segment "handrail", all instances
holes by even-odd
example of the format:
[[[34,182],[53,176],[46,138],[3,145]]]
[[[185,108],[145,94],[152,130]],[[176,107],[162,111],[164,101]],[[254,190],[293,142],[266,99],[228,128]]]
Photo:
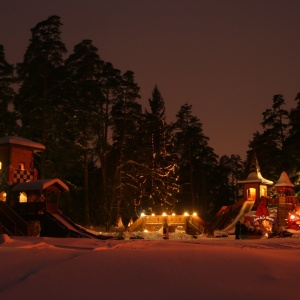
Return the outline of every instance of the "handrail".
[[[142,224],[143,220],[144,217],[139,217],[134,223],[130,225],[129,230],[130,231],[132,232],[133,231],[137,228]]]
[[[9,206],[5,203],[0,201],[0,211],[1,211],[3,216],[10,219],[15,225],[16,230],[15,228],[14,234],[17,234],[17,228],[24,234],[26,235],[27,233],[27,223]]]
[[[6,224],[2,225],[14,235],[18,234],[17,233],[17,226],[15,222],[8,216],[0,210],[0,213],[3,224],[4,223]]]

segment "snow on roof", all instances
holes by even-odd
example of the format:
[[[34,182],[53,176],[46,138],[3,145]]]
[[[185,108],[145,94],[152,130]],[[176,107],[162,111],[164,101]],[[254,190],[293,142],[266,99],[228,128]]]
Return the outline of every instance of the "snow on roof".
[[[262,177],[261,173],[258,171],[256,172],[251,172],[245,180],[239,180],[238,183],[253,183],[255,182],[264,184],[268,185],[272,185],[273,183],[273,181],[268,180]]]
[[[275,185],[277,187],[294,187],[294,184],[292,184],[286,172],[284,170],[281,174],[279,179]]]
[[[3,144],[12,144],[25,146],[38,150],[45,150],[45,146],[39,143],[23,138],[16,136],[7,136],[3,137],[0,137],[0,145]]]
[[[63,183],[60,179],[44,179],[42,180],[29,181],[27,182],[16,184],[12,189],[12,191],[32,191],[43,190],[47,188],[52,185],[56,184],[59,185],[60,189],[63,190],[69,191],[69,190],[68,186]]]

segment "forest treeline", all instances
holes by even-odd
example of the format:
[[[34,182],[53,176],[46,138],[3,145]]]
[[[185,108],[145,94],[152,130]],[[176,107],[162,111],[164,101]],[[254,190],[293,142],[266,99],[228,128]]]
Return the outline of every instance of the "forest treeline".
[[[295,107],[289,111],[285,110],[285,101],[283,95],[274,95],[272,106],[262,113],[261,133],[255,132],[249,144],[246,161],[237,155],[219,157],[209,145],[209,138],[203,133],[203,125],[198,117],[192,114],[192,105],[186,103],[181,106],[173,122],[167,123],[165,102],[159,88],[155,85],[149,99],[149,109],[143,109],[140,103],[139,87],[132,71],[120,72],[112,63],[103,61],[91,40],[83,40],[74,46],[73,52],[69,54],[61,38],[61,21],[59,16],[51,16],[31,29],[31,37],[22,62],[13,65],[6,61],[4,47],[0,44],[0,103],[1,113],[0,136],[17,135],[46,145],[46,150],[35,157],[40,178],[59,178],[69,185],[70,193],[61,199],[60,205],[64,212],[78,222],[109,227],[115,225],[120,215],[125,226],[131,219],[135,220],[141,212],[150,213],[197,211],[204,219],[209,219],[220,206],[234,203],[242,194],[236,182],[248,175],[253,149],[257,156],[263,176],[276,182],[282,170],[287,172],[299,191],[300,151],[300,93],[295,97]]]

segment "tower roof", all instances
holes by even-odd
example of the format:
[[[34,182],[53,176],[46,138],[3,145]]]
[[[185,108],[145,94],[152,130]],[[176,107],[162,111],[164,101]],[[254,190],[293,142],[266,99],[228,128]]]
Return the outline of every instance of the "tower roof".
[[[248,176],[245,180],[240,180],[236,182],[239,183],[259,183],[269,185],[273,185],[273,181],[268,180],[264,178],[261,174],[260,169],[256,155],[255,151],[253,151],[253,153],[250,165],[250,172]]]
[[[293,188],[294,186],[294,184],[292,184],[286,172],[284,170],[281,174],[279,179],[275,185],[275,187],[289,187]]]
[[[4,137],[0,137],[0,145],[11,144],[20,145],[24,146],[29,147],[36,150],[45,150],[45,146],[39,143],[23,138],[16,136],[6,136]]]
[[[238,183],[260,183],[268,185],[272,185],[273,183],[273,181],[268,180],[264,178],[263,177],[259,171],[255,172],[251,172],[245,180],[239,180]]]

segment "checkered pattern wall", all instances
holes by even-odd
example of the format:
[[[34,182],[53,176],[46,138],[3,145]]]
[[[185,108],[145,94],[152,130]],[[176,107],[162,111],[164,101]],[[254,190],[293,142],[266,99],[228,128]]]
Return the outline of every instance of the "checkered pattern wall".
[[[34,180],[34,171],[26,170],[15,169],[13,175],[13,183],[19,183],[23,182],[30,181]]]

